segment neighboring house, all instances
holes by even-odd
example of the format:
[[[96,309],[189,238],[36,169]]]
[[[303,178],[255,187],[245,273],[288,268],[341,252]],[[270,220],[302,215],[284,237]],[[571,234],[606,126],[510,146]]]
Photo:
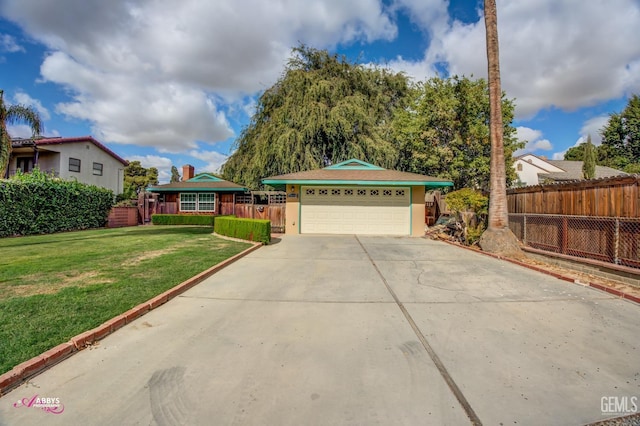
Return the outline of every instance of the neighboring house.
[[[44,172],[53,174],[64,179],[75,179],[79,182],[94,185],[112,190],[115,195],[123,193],[124,177],[124,169],[129,163],[91,136],[67,138],[12,139],[12,154],[10,158],[7,175],[11,176],[18,171],[29,173],[37,166]]]
[[[388,170],[356,159],[353,159],[321,169],[288,174],[262,179],[263,184],[286,190],[287,196],[285,229],[287,234],[378,234],[423,236],[425,228],[425,188],[432,189],[453,186],[451,181],[417,174]]]
[[[160,194],[159,199],[159,212],[171,214],[180,213],[207,214],[217,215],[222,214],[232,214],[236,196],[246,193],[248,189],[240,185],[219,178],[210,174],[201,174],[194,177],[194,167],[190,165],[184,165],[182,181],[150,187],[147,191]]]
[[[515,158],[513,166],[517,172],[518,180],[514,186],[520,185],[525,186],[547,183],[580,180],[584,179],[582,169],[583,165],[583,161],[551,160],[531,154],[526,154]],[[600,178],[623,175],[627,173],[615,169],[603,166],[596,166],[595,178]]]

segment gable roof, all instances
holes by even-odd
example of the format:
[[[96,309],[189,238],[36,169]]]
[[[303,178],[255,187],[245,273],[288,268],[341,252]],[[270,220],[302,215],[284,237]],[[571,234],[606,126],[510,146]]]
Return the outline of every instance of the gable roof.
[[[222,179],[210,174],[204,173],[185,181],[172,183],[150,187],[147,191],[154,192],[246,192],[248,189],[240,185]]]
[[[412,173],[390,170],[356,159],[351,159],[346,161],[320,169],[285,174],[262,179],[262,183],[276,187],[291,184],[320,185],[362,185],[385,186],[422,186],[435,188],[453,186],[453,182],[445,179],[433,177]]]
[[[37,146],[58,145],[78,143],[89,142],[93,144],[110,155],[125,166],[129,164],[127,160],[124,159],[103,144],[98,141],[91,136],[82,136],[80,137],[55,137],[30,139],[17,138],[12,140],[12,147],[16,148],[25,146]]]
[[[546,160],[551,164],[565,171],[563,172],[551,172],[542,176],[545,178],[556,180],[578,180],[583,179],[583,161],[555,160]],[[626,175],[626,173],[622,171],[608,167],[596,165],[595,174],[595,179],[622,175]]]

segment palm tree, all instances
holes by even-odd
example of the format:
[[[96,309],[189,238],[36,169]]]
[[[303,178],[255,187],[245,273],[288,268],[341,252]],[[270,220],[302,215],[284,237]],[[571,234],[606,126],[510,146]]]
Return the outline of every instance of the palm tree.
[[[497,28],[497,12],[495,0],[484,0],[484,9],[486,33],[486,39],[488,66],[488,79],[490,106],[490,131],[491,149],[490,172],[490,197],[488,227],[479,241],[481,248],[485,251],[518,257],[522,256],[516,237],[510,230],[508,226],[508,211],[506,191],[506,170],[504,154],[503,133],[503,126],[501,104],[502,94],[500,78],[498,33]]]
[[[4,91],[0,89],[0,177],[5,176],[9,163],[12,147],[11,137],[8,133],[7,128],[7,124],[23,123],[27,124],[32,130],[33,137],[39,136],[43,128],[43,124],[37,111],[31,107],[20,105],[13,105],[6,107],[4,103]]]

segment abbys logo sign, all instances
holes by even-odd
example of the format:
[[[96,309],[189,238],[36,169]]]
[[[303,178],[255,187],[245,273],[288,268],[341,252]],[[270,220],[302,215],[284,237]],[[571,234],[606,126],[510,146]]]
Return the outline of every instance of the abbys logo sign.
[[[623,415],[634,414],[638,412],[638,396],[603,396],[601,399],[601,411],[603,415]]]

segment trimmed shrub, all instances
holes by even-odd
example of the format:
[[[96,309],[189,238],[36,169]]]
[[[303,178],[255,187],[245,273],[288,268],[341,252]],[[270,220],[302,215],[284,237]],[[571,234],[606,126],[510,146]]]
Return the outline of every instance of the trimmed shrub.
[[[252,241],[261,242],[265,244],[269,243],[271,238],[271,220],[237,218],[233,217],[219,217],[215,220],[214,227],[214,231],[218,234]]]
[[[107,219],[114,202],[114,195],[112,191],[104,188],[80,183],[76,181],[67,181],[45,174],[36,168],[29,174],[18,174],[8,180],[0,180],[0,237],[25,235],[42,234],[102,227],[107,223]]]
[[[212,226],[214,225],[214,215],[200,215],[178,214],[152,214],[152,223],[155,225],[189,225]]]

